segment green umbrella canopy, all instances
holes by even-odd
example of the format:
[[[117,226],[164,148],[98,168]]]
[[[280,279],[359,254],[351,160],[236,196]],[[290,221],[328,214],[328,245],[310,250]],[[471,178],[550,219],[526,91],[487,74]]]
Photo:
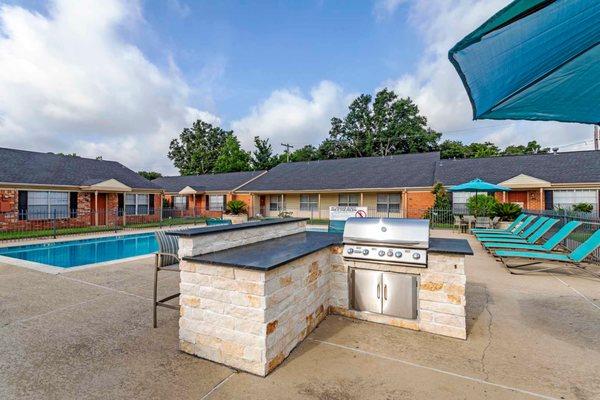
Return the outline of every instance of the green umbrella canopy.
[[[503,191],[510,191],[511,189],[507,187],[486,182],[480,179],[475,179],[468,182],[454,186],[448,190],[454,192],[485,192],[487,193]]]
[[[498,12],[482,25],[459,42],[449,51],[449,58],[462,80],[472,105],[474,119],[550,120],[596,124],[600,123],[600,1],[596,0],[516,0]]]

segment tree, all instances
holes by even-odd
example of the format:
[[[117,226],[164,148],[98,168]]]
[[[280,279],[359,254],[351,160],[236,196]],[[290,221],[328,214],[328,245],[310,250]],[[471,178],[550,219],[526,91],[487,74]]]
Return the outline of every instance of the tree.
[[[138,174],[145,178],[149,180],[152,180],[162,176],[162,174],[158,172],[152,171],[138,171]]]
[[[269,143],[269,139],[262,139],[261,140],[259,136],[255,136],[254,139],[255,149],[252,153],[251,158],[251,165],[253,170],[268,170],[276,166],[279,162],[278,157],[273,155],[272,145]]]
[[[419,114],[418,106],[409,98],[400,98],[392,91],[384,89],[377,93],[374,101],[370,95],[360,95],[350,104],[348,113],[343,119],[337,118],[332,118],[329,136],[319,147],[319,155],[323,158],[341,158],[379,156],[432,151],[438,149],[438,144],[441,134],[428,128],[426,118]]]
[[[494,144],[490,142],[478,143],[474,142],[466,146],[466,158],[472,158],[491,157],[500,155],[500,149]]]
[[[251,156],[249,152],[243,150],[240,145],[239,140],[231,133],[229,133],[226,138],[224,143],[219,150],[219,155],[215,162],[212,172],[219,173],[246,171],[251,170],[250,165]]]
[[[440,157],[443,159],[461,159],[466,157],[466,146],[460,141],[446,140],[441,143],[439,147],[440,151]]]
[[[318,160],[320,157],[318,149],[311,145],[307,145],[298,149],[291,153],[290,157],[290,161],[294,162],[307,161],[311,161]]]
[[[526,146],[520,145],[511,145],[506,147],[502,154],[503,155],[514,155],[535,154],[539,154],[548,153],[551,149],[547,147],[543,148],[535,140],[528,142]]]
[[[441,182],[437,182],[434,186],[432,190],[432,195],[433,193],[435,198],[433,208],[439,210],[446,210],[451,209],[451,202],[449,194]]]
[[[193,124],[191,128],[185,128],[180,134],[179,139],[173,139],[170,144],[168,156],[179,170],[182,175],[186,175],[203,174],[213,172],[213,170],[221,149],[229,135],[233,135],[233,131],[226,131],[219,127],[214,126],[201,120],[197,120]]]

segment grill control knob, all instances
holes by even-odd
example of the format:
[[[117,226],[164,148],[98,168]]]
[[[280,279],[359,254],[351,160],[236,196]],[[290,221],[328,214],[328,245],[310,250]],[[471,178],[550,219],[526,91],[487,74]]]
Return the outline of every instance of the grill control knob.
[[[352,254],[354,251],[354,249],[352,248],[348,248],[347,251],[348,254]]]
[[[403,254],[401,251],[396,251],[395,253],[395,257],[397,258],[401,258]]]
[[[369,250],[368,249],[364,249],[363,251],[363,255],[365,255],[365,256],[369,254]]]
[[[386,255],[384,254],[386,254],[384,250],[380,250],[378,253],[379,256],[382,257]]]
[[[413,259],[418,260],[420,259],[421,255],[418,253],[413,253]]]
[[[392,257],[394,254],[395,253],[391,250],[388,250],[387,255],[387,256]]]

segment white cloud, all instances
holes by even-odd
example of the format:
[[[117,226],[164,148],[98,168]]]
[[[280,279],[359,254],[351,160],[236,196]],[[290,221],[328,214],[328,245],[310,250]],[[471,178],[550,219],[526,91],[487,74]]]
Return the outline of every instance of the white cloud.
[[[166,72],[160,69],[146,58],[138,48],[125,40],[120,33],[121,29],[134,27],[141,19],[140,4],[116,0],[84,1],[57,0],[50,4],[47,16],[16,6],[0,6],[0,123],[0,145],[41,151],[72,152],[85,156],[101,155],[106,159],[117,160],[134,169],[158,169],[168,173],[174,170],[166,156],[169,141],[185,126],[199,116],[218,123],[218,117],[188,106],[190,88],[180,77],[174,62]]]
[[[249,115],[239,120],[232,122],[231,126],[238,136],[243,146],[249,149],[255,135],[270,139],[274,148],[278,149],[281,142],[289,142],[297,148],[309,144],[318,144],[327,136],[330,126],[330,119],[334,116],[344,114],[349,103],[354,96],[344,93],[341,87],[330,81],[321,81],[317,86],[311,89],[310,95],[306,96],[297,89],[283,89],[274,91],[266,100],[252,109]]]
[[[592,137],[592,129],[589,125],[542,122],[472,121],[472,110],[467,94],[454,68],[448,60],[447,53],[452,46],[507,4],[509,0],[458,0],[450,1],[428,0],[419,0],[411,4],[409,22],[417,29],[425,44],[424,52],[414,73],[404,75],[398,78],[385,81],[382,85],[393,89],[402,96],[410,96],[414,99],[432,127],[442,132],[451,131],[444,137],[458,140],[475,141],[491,140],[501,146],[517,143],[521,144],[535,139],[547,146],[553,146],[578,142]],[[577,146],[564,147],[565,151],[591,147],[588,143]],[[468,134],[466,130],[477,127]],[[479,129],[487,126],[491,129]]]

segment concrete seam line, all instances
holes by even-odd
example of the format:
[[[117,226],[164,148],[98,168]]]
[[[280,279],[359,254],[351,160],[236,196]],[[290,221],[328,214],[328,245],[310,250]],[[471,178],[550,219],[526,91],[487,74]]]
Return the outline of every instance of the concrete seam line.
[[[45,313],[39,314],[18,320],[8,323],[2,326],[4,327],[25,322],[46,316],[51,314],[69,309],[74,307],[93,302],[111,295],[109,294],[103,294],[105,295],[100,295],[92,299],[90,299],[77,303],[65,306],[49,311]]]
[[[101,288],[126,295],[131,296],[150,301],[153,301],[153,299],[131,293],[124,291],[97,284],[74,278],[68,277],[64,275],[59,275],[59,277],[65,279],[85,284],[96,287]]]
[[[600,310],[600,306],[596,304],[590,299],[579,291],[558,277],[556,275],[552,274],[553,277],[572,290],[588,302],[593,306],[599,310]]]
[[[207,393],[199,400],[204,400],[208,398],[213,393],[224,384],[234,375],[238,372],[237,371],[233,371],[232,373],[222,380],[216,385]]]
[[[501,384],[486,381],[482,379],[456,373],[432,367],[427,366],[404,360],[379,354],[342,345],[330,342],[309,338],[307,340],[344,349],[366,355],[400,363],[403,364],[414,367],[428,370],[451,376],[491,386],[513,391],[548,400],[559,400],[556,398],[537,393]]]

